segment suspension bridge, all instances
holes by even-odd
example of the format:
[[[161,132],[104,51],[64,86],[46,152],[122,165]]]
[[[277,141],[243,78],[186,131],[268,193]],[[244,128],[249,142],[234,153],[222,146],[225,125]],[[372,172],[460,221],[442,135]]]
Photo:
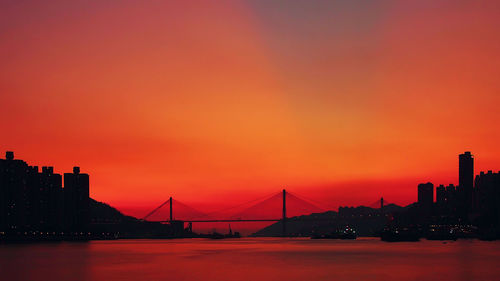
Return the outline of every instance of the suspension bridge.
[[[166,223],[183,222],[189,223],[190,229],[193,223],[210,223],[233,222],[282,222],[282,234],[286,237],[286,231],[287,219],[291,216],[308,215],[308,214],[324,212],[334,208],[330,206],[322,207],[318,205],[326,206],[325,204],[317,201],[293,194],[284,189],[280,192],[233,206],[213,212],[207,213],[202,212],[183,203],[171,197],[143,217],[142,220],[152,222]],[[388,204],[382,197],[381,199],[365,206],[377,209],[381,209]],[[322,220],[319,218],[311,218],[311,220]],[[168,215],[164,212],[168,207]]]

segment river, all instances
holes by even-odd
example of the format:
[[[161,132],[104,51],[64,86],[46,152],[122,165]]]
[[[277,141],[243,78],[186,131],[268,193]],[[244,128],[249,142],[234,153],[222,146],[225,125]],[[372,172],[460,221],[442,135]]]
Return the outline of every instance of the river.
[[[338,281],[357,280],[438,280],[442,281],[461,280],[500,280],[500,241],[492,242],[473,240],[462,240],[446,242],[432,241],[389,243],[372,238],[360,238],[356,240],[313,240],[301,238],[244,238],[219,240],[201,239],[147,240],[124,240],[71,243],[0,245],[0,280],[174,280],[298,280],[302,281],[315,280],[334,280]]]

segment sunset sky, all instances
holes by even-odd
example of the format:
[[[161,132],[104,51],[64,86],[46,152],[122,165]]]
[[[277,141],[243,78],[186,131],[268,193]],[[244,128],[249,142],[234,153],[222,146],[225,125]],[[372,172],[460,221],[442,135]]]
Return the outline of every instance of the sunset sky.
[[[212,210],[265,195],[283,188],[335,206],[368,204],[383,196],[391,203],[406,204],[415,201],[417,183],[429,181],[438,184],[458,183],[458,154],[469,149],[476,156],[475,170],[500,170],[500,1],[99,1],[40,1],[0,0],[0,151],[12,150],[31,165],[55,165],[55,173],[69,172],[75,164],[91,176],[91,197],[108,203],[129,214],[141,216],[170,196],[203,210]]]

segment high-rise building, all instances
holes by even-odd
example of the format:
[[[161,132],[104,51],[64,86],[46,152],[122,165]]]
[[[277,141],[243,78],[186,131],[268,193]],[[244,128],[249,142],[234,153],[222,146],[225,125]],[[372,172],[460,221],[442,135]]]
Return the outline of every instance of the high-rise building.
[[[456,210],[457,201],[457,197],[456,192],[457,194],[456,187],[452,184],[448,184],[450,185],[446,186],[446,202],[447,200],[446,206],[447,210],[451,213],[454,213]]]
[[[472,153],[467,151],[459,155],[459,198],[460,204],[459,208],[464,212],[468,212],[472,209],[473,197],[474,173],[474,159]]]
[[[432,183],[428,182],[429,183],[423,183],[418,185],[418,203],[419,207],[423,214],[428,215],[430,215],[432,211],[432,208],[434,200],[434,186]]]
[[[27,229],[32,230],[41,230],[41,217],[40,202],[40,192],[43,187],[41,181],[38,166],[29,167],[29,168],[26,174],[27,178],[27,183],[28,189],[26,203],[26,215],[27,219],[26,223]]]
[[[41,211],[44,223],[44,228],[50,230],[61,230],[61,226],[63,222],[61,218],[61,214],[63,213],[62,196],[62,176],[53,172],[53,167],[42,167],[42,173],[40,174],[41,184],[40,194],[42,199],[41,202],[42,206]]]
[[[88,174],[81,174],[79,167],[73,167],[73,173],[64,173],[64,191],[65,213],[65,220],[68,230],[81,232],[87,230],[90,221],[89,198],[89,178]]]
[[[436,187],[436,204],[441,207],[445,206],[447,202],[446,189],[444,185],[438,185],[440,186]]]
[[[476,176],[475,181],[475,195],[477,206],[477,211],[482,215],[488,217],[490,222],[495,222],[500,224],[500,171],[497,173],[493,173],[491,170],[486,173],[482,172]]]
[[[0,229],[4,231],[24,231],[26,224],[26,205],[28,188],[27,183],[27,171],[29,170],[29,166],[22,160],[15,160],[13,152],[8,151],[6,154],[6,159],[0,159]]]

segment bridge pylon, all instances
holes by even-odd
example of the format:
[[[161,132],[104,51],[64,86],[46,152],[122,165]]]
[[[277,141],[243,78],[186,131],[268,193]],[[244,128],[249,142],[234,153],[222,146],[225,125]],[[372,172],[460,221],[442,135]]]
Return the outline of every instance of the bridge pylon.
[[[171,223],[173,220],[173,210],[172,205],[173,207],[173,200],[171,196],[169,200],[170,213],[169,216],[170,214],[169,219]]]
[[[283,208],[282,212],[282,236],[285,237],[286,237],[286,223],[287,219],[286,214],[286,191],[287,190],[283,189],[283,199],[282,204]]]

